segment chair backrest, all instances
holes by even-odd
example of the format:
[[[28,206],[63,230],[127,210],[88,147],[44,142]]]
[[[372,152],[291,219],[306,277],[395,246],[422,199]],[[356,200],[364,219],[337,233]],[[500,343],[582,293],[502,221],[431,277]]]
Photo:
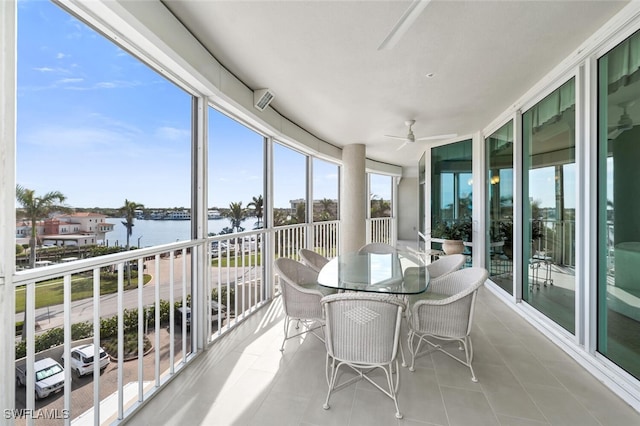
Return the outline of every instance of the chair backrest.
[[[309,267],[292,259],[286,258],[279,258],[274,261],[274,267],[275,273],[279,275],[284,310],[287,315],[298,318],[322,318],[322,309],[320,303],[320,299],[324,296],[320,291],[313,289],[317,284],[318,273]]]
[[[340,293],[333,295],[327,296],[322,299],[326,323],[325,341],[328,353],[337,360],[363,364],[388,364],[396,358],[400,333],[400,326],[404,304],[399,298],[390,295],[370,293]]]
[[[484,268],[476,267],[460,269],[435,279],[431,279],[427,290],[440,294],[449,296],[468,294],[476,290],[485,282],[488,277],[488,271]]]
[[[427,270],[429,271],[429,275],[431,279],[437,278],[460,269],[466,261],[466,256],[462,254],[454,254],[452,255],[442,256],[437,260],[427,265]]]
[[[412,307],[412,319],[413,327],[418,330],[430,331],[438,335],[458,338],[470,334],[476,295],[478,289],[488,279],[488,271],[480,266],[458,270],[431,281],[427,291],[441,294],[444,298],[437,300],[419,300]]]
[[[314,251],[303,248],[299,250],[299,255],[302,260],[305,264],[313,269],[318,273],[330,260]]]
[[[396,248],[388,244],[384,243],[370,243],[361,247],[357,252],[362,254],[366,253],[385,254],[395,253],[398,252]]]

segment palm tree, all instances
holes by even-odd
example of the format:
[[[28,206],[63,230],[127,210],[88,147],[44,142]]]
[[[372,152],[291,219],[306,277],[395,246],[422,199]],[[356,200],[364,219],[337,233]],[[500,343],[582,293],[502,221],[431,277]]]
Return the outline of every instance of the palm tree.
[[[319,201],[323,208],[323,210],[320,214],[320,220],[325,221],[332,220],[333,216],[333,215],[330,208],[333,203],[333,200],[325,198],[323,198],[323,199]]]
[[[257,196],[259,197],[252,197],[252,202],[251,202],[247,204],[247,208],[249,208],[253,207],[254,209],[254,213],[257,219],[257,226],[258,228],[260,224],[262,219],[263,213],[263,199],[262,195]]]
[[[134,220],[136,215],[136,210],[144,208],[145,207],[141,204],[125,199],[125,203],[119,210],[120,213],[124,215],[125,219],[122,223],[127,229],[126,236],[126,251],[129,251],[130,247],[130,238],[134,224]],[[127,272],[127,284],[129,288],[131,285],[131,269],[130,262],[126,262]]]
[[[31,225],[31,234],[29,242],[30,251],[29,256],[29,263],[32,268],[35,266],[37,234],[37,221],[48,217],[51,212],[58,210],[68,210],[68,208],[62,204],[67,199],[60,191],[52,191],[47,193],[40,197],[35,197],[35,191],[17,185],[16,190],[16,200],[22,207],[23,211]]]
[[[144,208],[144,205],[125,199],[125,203],[119,210],[120,213],[124,215],[125,219],[122,223],[127,229],[126,236],[126,250],[128,251],[130,248],[130,238],[134,224],[134,220],[136,216],[136,210]]]
[[[25,215],[31,224],[31,234],[29,242],[30,249],[29,258],[29,263],[31,268],[35,267],[37,232],[37,220],[48,217],[50,213],[56,210],[67,210],[68,208],[62,204],[67,199],[60,191],[51,191],[40,197],[35,197],[35,191],[16,185],[16,200],[21,205]],[[22,340],[26,340],[27,320],[26,297],[25,300],[25,314],[22,329]]]
[[[246,210],[242,206],[242,202],[231,202],[229,206],[229,211],[224,213],[225,217],[229,218],[231,222],[231,228],[238,232],[245,230],[241,225],[242,221],[246,218]]]

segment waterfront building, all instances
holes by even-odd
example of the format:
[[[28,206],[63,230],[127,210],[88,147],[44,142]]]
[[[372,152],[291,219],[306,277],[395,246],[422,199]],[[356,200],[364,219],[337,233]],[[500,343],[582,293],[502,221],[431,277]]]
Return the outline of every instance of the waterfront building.
[[[96,245],[104,243],[108,232],[113,231],[114,225],[105,221],[107,216],[95,213],[82,213],[62,214],[36,222],[38,241],[39,244],[45,246],[61,246],[70,245],[79,246]],[[29,240],[31,235],[31,223],[24,220],[16,223],[16,244],[29,244]]]

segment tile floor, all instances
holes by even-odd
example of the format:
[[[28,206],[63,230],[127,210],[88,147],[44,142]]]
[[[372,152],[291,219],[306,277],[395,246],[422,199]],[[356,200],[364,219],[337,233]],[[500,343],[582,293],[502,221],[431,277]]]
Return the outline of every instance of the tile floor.
[[[248,319],[245,324],[225,336],[199,357],[141,409],[128,423],[136,425],[350,425],[571,425],[640,425],[640,414],[620,399],[483,287],[479,294],[473,333],[475,354],[474,367],[479,383],[471,382],[468,369],[440,353],[425,356],[417,360],[415,373],[401,367],[399,405],[404,418],[397,421],[392,401],[368,383],[361,381],[332,395],[330,410],[322,410],[327,388],[324,373],[325,351],[322,343],[312,335],[303,340],[293,339],[287,342],[284,354],[280,352],[283,316],[279,299]]]

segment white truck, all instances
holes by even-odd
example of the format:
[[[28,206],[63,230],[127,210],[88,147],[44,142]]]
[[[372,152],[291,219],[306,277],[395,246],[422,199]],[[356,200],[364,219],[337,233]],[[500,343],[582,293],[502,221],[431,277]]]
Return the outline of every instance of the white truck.
[[[35,382],[35,395],[36,399],[40,399],[45,398],[51,394],[62,390],[64,386],[64,371],[62,366],[52,358],[45,358],[34,362]],[[16,382],[18,386],[26,386],[26,364],[16,365]]]

